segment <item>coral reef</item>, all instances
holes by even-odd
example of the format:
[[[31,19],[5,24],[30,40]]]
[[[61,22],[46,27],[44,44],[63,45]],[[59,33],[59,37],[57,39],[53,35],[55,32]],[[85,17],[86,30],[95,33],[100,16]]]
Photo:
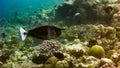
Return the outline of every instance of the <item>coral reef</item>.
[[[31,67],[50,68],[55,68],[60,66],[61,68],[64,67],[69,68],[67,67],[76,68],[89,68],[102,67],[100,68],[109,67],[115,67],[119,66],[119,47],[120,49],[119,42],[119,36],[117,36],[118,30],[119,28],[114,27],[110,26],[105,26],[101,24],[102,25],[80,25],[68,27],[67,28],[63,33],[61,37],[57,40],[44,40],[42,43],[41,41],[39,42],[35,41],[35,40],[31,38],[28,38],[24,41],[20,41],[17,35],[14,35],[10,36],[10,39],[4,42],[5,41],[1,40],[1,49],[2,55],[0,56],[1,66],[2,67],[14,67],[16,68],[16,66],[21,67]],[[63,39],[61,40],[59,42],[59,39]],[[28,62],[29,60],[29,63],[25,63]],[[105,57],[105,59],[102,58]],[[38,43],[37,45],[36,42]],[[50,58],[53,57],[52,59]],[[111,62],[106,62],[109,61]],[[34,44],[34,40],[35,42]],[[36,45],[38,46],[35,46]]]
[[[36,67],[55,68],[60,66],[61,68],[64,67],[69,68],[67,67],[76,68],[89,68],[102,67],[100,68],[109,67],[114,67],[119,66],[119,47],[120,49],[119,42],[119,37],[116,35],[117,33],[118,28],[110,26],[105,26],[101,24],[102,25],[79,25],[75,26],[67,27],[66,31],[63,32],[63,34],[60,39],[65,39],[63,40],[44,40],[42,43],[40,40],[39,44],[37,41],[34,43],[35,40],[31,38],[28,38],[24,41],[20,41],[18,37],[19,36],[14,35],[10,37],[10,39],[5,42],[1,40],[1,49],[2,55],[0,56],[1,66],[2,67],[7,67],[5,66],[13,67],[17,67],[15,66],[21,67]],[[29,61],[30,63],[25,63]],[[33,45],[37,45],[38,46],[33,46]],[[104,56],[105,58],[105,59],[103,58]],[[38,44],[35,43],[37,42]],[[106,62],[109,61],[111,62]],[[54,60],[55,58],[55,62]],[[30,64],[30,66],[28,65]],[[112,49],[113,48],[115,49]]]
[[[35,15],[30,16],[28,15],[19,16],[17,15],[12,18],[12,19],[2,21],[5,23],[0,23],[1,26],[0,29],[4,29],[2,31],[4,35],[5,36],[0,36],[0,68],[108,68],[119,68],[120,66],[120,16],[120,12],[119,7],[116,7],[117,0],[66,0],[65,3],[59,6],[54,9],[41,9],[37,11],[34,11]],[[60,37],[56,39],[46,40],[40,40],[29,37],[24,41],[19,40],[19,27],[23,27],[27,29],[27,30],[32,29],[36,27],[44,25],[49,25],[47,24],[58,26],[62,26],[64,29]],[[108,13],[104,10],[108,7],[112,7],[112,11]],[[2,35],[1,31],[0,35]]]
[[[111,14],[105,13],[105,7],[107,7],[107,5],[113,3],[117,2],[117,0],[110,0],[112,1],[108,0],[84,0],[86,1],[82,0],[70,0],[66,1],[61,7],[60,5],[56,11],[56,19],[57,21],[62,20],[63,20],[65,24],[69,25],[74,24],[80,24],[80,23],[84,24],[85,22],[89,24],[90,23],[102,23],[106,24],[105,23],[109,25],[112,23],[113,23],[112,20],[114,18],[112,18],[115,13],[116,13],[118,12],[114,12]]]
[[[39,42],[39,44],[34,44],[34,43],[33,39],[29,38],[24,41],[24,42],[19,40],[18,36],[12,35],[14,36],[11,36],[10,40],[9,40],[5,42],[6,43],[2,42],[1,53],[2,51],[1,62],[1,67],[21,67],[26,68],[24,67],[32,68],[30,67],[51,68],[58,68],[58,67],[62,68],[66,67],[67,68],[92,68],[99,67],[103,68],[108,67],[115,67],[119,66],[119,40],[117,35],[116,37],[117,32],[115,27],[110,26],[98,25],[80,25],[76,26],[72,26],[67,28],[68,31],[65,31],[63,35],[62,35],[60,39],[65,39],[61,41],[55,40],[44,40],[43,42]],[[111,51],[111,48],[115,48],[113,49]],[[33,46],[33,45],[37,45],[38,46]],[[71,39],[71,40],[68,39],[72,38]],[[111,46],[111,47],[108,46],[112,45]],[[30,63],[25,63],[28,62]],[[83,36],[85,37],[82,37]],[[104,57],[106,58],[103,58]]]

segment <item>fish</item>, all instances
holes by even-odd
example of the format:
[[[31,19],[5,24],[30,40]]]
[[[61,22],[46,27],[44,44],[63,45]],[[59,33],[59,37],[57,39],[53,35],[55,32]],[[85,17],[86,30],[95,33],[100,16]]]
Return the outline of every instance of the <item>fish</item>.
[[[113,8],[114,7],[109,6],[105,8],[105,12],[108,13],[112,12]]]
[[[80,15],[80,13],[78,12],[73,15],[76,16]]]
[[[26,39],[27,35],[40,39],[45,40],[54,39],[60,36],[61,34],[61,30],[65,30],[64,29],[53,26],[47,25],[43,26],[41,26],[30,30],[28,31],[24,30],[21,26],[20,29],[20,36],[22,41],[24,41]]]
[[[105,9],[106,14],[107,13],[111,13],[114,9],[118,9],[116,10],[120,11],[120,4],[118,3],[114,4],[109,4]]]

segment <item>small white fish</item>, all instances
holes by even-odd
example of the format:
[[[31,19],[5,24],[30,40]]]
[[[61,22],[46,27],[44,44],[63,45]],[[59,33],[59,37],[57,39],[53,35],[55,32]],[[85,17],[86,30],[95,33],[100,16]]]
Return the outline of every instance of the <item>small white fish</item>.
[[[74,16],[77,16],[81,14],[77,12],[77,14],[76,12]]]

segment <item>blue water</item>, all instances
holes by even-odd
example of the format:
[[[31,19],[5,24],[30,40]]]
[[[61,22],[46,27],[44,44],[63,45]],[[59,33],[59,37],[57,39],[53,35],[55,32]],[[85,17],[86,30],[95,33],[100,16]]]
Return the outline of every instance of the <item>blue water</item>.
[[[22,15],[26,13],[31,14],[33,14],[34,11],[41,9],[46,9],[51,8],[51,9],[55,7],[53,6],[60,5],[62,3],[63,3],[64,0],[0,0],[0,18],[8,18],[12,17],[15,12],[18,12],[19,15]]]

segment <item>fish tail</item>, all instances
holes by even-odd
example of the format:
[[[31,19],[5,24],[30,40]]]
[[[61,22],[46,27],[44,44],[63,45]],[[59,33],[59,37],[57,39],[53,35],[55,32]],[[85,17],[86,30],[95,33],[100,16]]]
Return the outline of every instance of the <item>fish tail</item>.
[[[26,31],[21,27],[20,28],[20,36],[22,41],[24,41],[26,39],[27,35],[26,33],[28,32]]]

